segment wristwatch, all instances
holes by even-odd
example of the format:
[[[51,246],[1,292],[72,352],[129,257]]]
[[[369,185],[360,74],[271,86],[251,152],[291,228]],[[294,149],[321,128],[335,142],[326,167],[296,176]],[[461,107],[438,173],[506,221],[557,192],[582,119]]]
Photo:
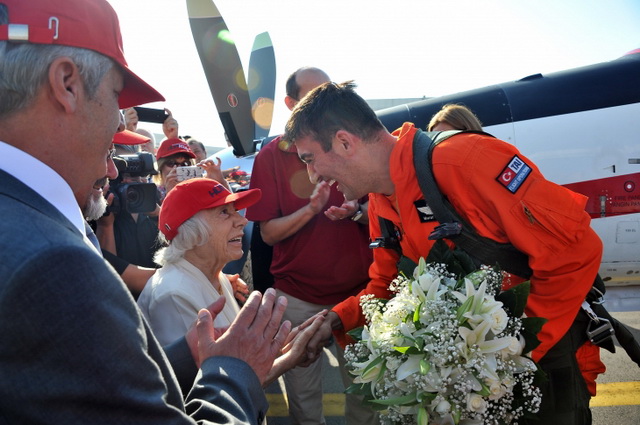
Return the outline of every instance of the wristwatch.
[[[364,213],[363,214],[362,208],[360,204],[358,204],[358,208],[354,215],[352,217],[351,215],[351,220],[355,222],[356,222],[361,219]]]

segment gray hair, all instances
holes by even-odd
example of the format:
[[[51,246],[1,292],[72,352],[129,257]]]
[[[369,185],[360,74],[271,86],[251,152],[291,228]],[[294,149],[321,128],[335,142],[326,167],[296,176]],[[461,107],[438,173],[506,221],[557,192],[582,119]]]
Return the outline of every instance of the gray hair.
[[[28,106],[35,98],[36,94],[46,80],[48,71],[52,62],[61,57],[69,57],[78,67],[84,86],[89,98],[93,98],[103,78],[111,69],[115,65],[112,59],[93,51],[74,47],[55,45],[44,45],[18,42],[0,41],[0,117],[16,112]],[[9,23],[5,4],[0,4],[0,25]]]
[[[209,235],[211,227],[207,221],[203,216],[202,211],[200,211],[180,225],[176,236],[169,242],[161,231],[158,236],[161,242],[167,246],[157,251],[154,257],[154,262],[159,265],[163,266],[169,264],[175,263],[184,257],[185,252],[190,250],[197,246],[201,246],[205,244],[209,241]]]

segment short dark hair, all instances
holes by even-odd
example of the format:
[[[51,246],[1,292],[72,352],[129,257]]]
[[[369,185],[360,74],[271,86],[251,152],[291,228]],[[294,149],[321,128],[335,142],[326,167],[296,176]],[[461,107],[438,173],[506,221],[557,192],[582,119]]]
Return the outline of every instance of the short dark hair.
[[[339,84],[331,82],[323,84],[308,93],[293,111],[286,125],[283,140],[293,144],[298,138],[310,136],[319,142],[325,152],[331,151],[333,137],[337,131],[343,129],[358,136],[365,142],[374,139],[378,133],[385,128],[367,102],[354,91],[356,85],[352,80]]]
[[[290,74],[286,81],[286,85],[285,87],[287,96],[289,96],[297,100],[298,100],[299,92],[300,88],[297,83],[296,79],[299,69]]]

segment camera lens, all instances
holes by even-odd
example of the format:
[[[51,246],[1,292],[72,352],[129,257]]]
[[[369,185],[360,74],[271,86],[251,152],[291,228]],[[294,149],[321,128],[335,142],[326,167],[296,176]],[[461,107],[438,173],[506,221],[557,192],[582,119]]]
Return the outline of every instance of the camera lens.
[[[129,186],[126,193],[126,201],[130,209],[135,209],[140,206],[143,200],[143,195],[140,190],[140,188],[134,185],[135,186]]]
[[[157,188],[155,184],[151,183],[127,183],[123,184],[119,184],[114,191],[119,199],[123,211],[131,213],[150,212],[156,210],[157,196]]]

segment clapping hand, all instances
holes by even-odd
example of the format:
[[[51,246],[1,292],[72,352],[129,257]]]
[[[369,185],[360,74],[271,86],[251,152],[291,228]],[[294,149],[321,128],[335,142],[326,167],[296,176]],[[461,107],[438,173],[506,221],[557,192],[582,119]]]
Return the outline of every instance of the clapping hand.
[[[247,363],[255,372],[261,383],[265,384],[270,373],[275,360],[281,353],[291,329],[291,323],[287,321],[281,322],[287,303],[285,297],[276,297],[275,290],[269,287],[262,296],[259,291],[254,291],[249,297],[246,303],[228,329],[221,336],[214,330],[212,311],[205,309],[200,310],[196,325],[198,342],[197,347],[197,363],[199,367],[205,359],[214,356],[226,356],[235,357]],[[224,302],[216,302],[212,307],[214,315],[221,310]],[[251,350],[246,349],[251,346]]]
[[[325,211],[325,215],[331,220],[336,221],[351,217],[358,211],[359,207],[359,203],[355,200],[348,201],[344,200],[346,201],[340,206],[331,206]]]
[[[245,303],[249,295],[248,285],[240,278],[239,274],[232,275],[227,275],[228,280],[231,284],[233,290],[234,296],[241,304]]]

